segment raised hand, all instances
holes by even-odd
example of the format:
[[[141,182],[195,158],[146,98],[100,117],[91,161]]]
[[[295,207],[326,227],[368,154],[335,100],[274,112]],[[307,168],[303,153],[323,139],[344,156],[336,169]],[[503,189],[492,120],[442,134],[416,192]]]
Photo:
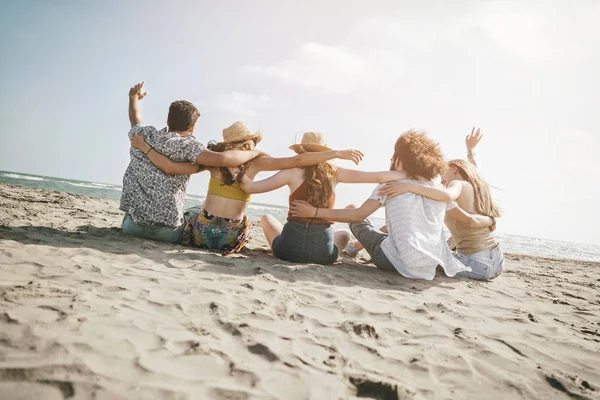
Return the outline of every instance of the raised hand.
[[[478,128],[475,132],[475,128],[473,126],[471,133],[467,135],[466,134],[465,140],[466,148],[469,153],[473,151],[474,149],[478,144],[482,137],[482,135],[480,132],[480,128]]]
[[[145,141],[144,136],[141,134],[137,134],[130,137],[130,142],[132,147],[137,148],[142,150],[148,145]]]
[[[143,91],[144,87],[144,82],[142,81],[142,82],[137,84],[130,88],[129,93],[129,97],[131,98],[135,98],[139,100],[143,99],[148,93]]]
[[[317,209],[313,206],[308,203],[308,202],[300,200],[295,200],[290,207],[291,212],[293,216],[303,218],[310,218],[314,217]]]
[[[339,151],[339,159],[343,159],[352,161],[357,165],[361,162],[364,156],[364,155],[361,151],[355,150],[341,150],[343,151]]]
[[[378,194],[381,196],[385,196],[389,198],[392,198],[405,193],[411,192],[411,183],[403,182],[392,182],[386,184],[379,189]]]

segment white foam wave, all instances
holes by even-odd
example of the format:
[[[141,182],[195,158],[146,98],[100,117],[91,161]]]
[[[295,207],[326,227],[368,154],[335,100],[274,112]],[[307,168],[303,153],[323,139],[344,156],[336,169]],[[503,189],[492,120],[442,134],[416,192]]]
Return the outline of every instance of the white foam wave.
[[[9,177],[7,178],[26,180],[41,181],[45,181],[46,179],[41,177],[22,175],[10,173],[2,173],[2,176]]]
[[[59,183],[64,183],[72,186],[88,188],[103,190],[107,189],[110,190],[122,191],[121,187],[103,184],[87,183],[80,183],[64,181],[56,181]]]

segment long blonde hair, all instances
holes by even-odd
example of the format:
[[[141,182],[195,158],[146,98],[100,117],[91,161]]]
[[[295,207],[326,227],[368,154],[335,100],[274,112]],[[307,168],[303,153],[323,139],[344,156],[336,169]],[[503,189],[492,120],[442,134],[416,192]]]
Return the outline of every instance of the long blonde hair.
[[[334,166],[328,162],[322,162],[322,163],[304,168],[304,180],[307,187],[307,199],[308,203],[315,207],[322,208],[328,206],[330,200],[334,194],[333,181],[336,175],[336,171]]]
[[[478,214],[494,217],[496,218],[501,216],[501,212],[492,199],[490,188],[486,181],[480,176],[475,167],[466,161],[461,159],[457,159],[449,162],[447,165],[456,167],[461,177],[466,181],[471,184],[474,190],[475,198],[475,209]]]

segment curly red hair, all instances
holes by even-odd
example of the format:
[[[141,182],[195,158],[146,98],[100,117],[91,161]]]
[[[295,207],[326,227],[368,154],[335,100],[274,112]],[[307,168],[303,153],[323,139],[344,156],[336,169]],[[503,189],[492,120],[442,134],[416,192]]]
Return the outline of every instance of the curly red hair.
[[[443,154],[440,149],[439,144],[430,139],[425,132],[410,130],[401,135],[396,142],[394,155],[392,159],[392,167],[396,166],[399,160],[401,162],[404,170],[410,179],[431,180],[444,172],[447,166]]]

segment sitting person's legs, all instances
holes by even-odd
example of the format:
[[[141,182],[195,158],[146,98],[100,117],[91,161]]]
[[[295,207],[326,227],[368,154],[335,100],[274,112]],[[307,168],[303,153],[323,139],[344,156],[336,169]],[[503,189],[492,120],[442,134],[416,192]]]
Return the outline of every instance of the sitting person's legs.
[[[185,227],[189,221],[199,213],[200,206],[188,208],[184,213],[184,220],[183,224],[177,227],[163,226],[148,226],[135,223],[129,214],[125,213],[122,225],[122,231],[133,236],[154,240],[156,240],[178,244],[182,242],[182,237]]]
[[[367,220],[357,223],[350,223],[349,226],[353,234],[362,245],[371,257],[372,261],[378,268],[389,271],[397,272],[397,271],[390,261],[386,257],[381,248],[381,244],[387,235],[374,227],[369,220]],[[352,208],[355,206],[349,206],[346,208]]]
[[[345,230],[341,230],[343,231],[338,231],[334,233],[334,244],[338,251],[338,254],[341,254],[342,250],[348,245],[350,238],[350,233]]]
[[[261,226],[263,230],[269,245],[272,250],[274,239],[280,235],[283,229],[283,225],[275,218],[268,214],[261,217]]]
[[[471,255],[467,255],[460,253],[454,253],[454,256],[466,266],[470,267],[472,271],[467,271],[459,272],[456,276],[479,280],[488,280],[493,279],[500,275],[504,266],[504,255],[498,246],[496,248],[479,252]]]
[[[346,253],[351,257],[356,257],[359,251],[363,250],[364,246],[358,241],[352,243],[348,243],[346,247],[345,248]],[[385,225],[381,227],[380,226],[379,230],[387,235],[388,231]]]

